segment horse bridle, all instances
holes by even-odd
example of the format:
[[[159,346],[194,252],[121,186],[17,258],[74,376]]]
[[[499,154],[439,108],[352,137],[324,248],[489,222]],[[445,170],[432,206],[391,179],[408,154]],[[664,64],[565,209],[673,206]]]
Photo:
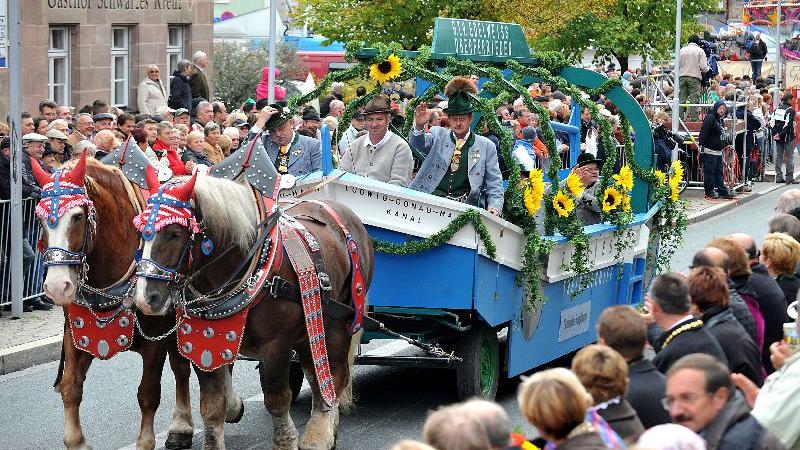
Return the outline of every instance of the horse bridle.
[[[87,248],[91,246],[93,236],[96,231],[95,211],[86,192],[85,187],[71,188],[65,188],[60,185],[61,171],[57,171],[54,177],[53,188],[42,193],[42,198],[50,198],[50,211],[46,220],[47,226],[53,229],[59,224],[58,208],[62,196],[71,195],[78,195],[84,197],[89,205],[83,205],[86,216],[83,242],[80,250],[75,252],[59,247],[47,247],[43,252],[43,263],[45,267],[58,266],[78,266],[79,280],[79,287],[84,284],[89,269],[86,262],[87,256]]]

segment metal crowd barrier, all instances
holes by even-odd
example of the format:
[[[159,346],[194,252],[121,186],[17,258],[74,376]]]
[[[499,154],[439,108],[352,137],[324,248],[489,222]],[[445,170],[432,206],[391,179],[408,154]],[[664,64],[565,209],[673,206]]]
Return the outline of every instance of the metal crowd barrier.
[[[41,255],[36,249],[40,233],[40,224],[35,215],[35,209],[38,199],[28,198],[22,201],[23,209],[23,238],[30,246],[32,256],[31,261],[25,268],[23,275],[23,301],[31,299],[42,295],[42,286],[44,270],[41,260]],[[11,232],[10,219],[11,206],[9,200],[0,200],[0,306],[4,307],[11,304],[12,300],[11,296],[12,272],[10,265],[10,236]],[[23,251],[23,261],[25,256]]]

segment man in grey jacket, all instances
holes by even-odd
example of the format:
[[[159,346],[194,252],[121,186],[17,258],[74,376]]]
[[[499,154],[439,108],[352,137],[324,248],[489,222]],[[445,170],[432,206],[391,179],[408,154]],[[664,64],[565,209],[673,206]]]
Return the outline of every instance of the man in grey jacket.
[[[259,133],[264,130],[270,133],[262,138],[267,153],[280,174],[290,174],[296,177],[303,176],[322,169],[320,140],[301,135],[293,129],[293,114],[289,108],[277,104],[273,104],[264,107],[258,114],[258,118],[250,131],[248,141],[255,138],[259,138]]]
[[[431,127],[428,133],[424,133],[424,126],[428,123],[431,113],[423,102],[415,110],[415,126],[410,135],[409,140],[410,145],[419,150],[426,158],[416,176],[409,187],[424,192],[464,202],[474,206],[485,207],[490,214],[499,215],[503,206],[503,187],[496,146],[488,139],[470,130],[474,109],[470,101],[470,94],[475,95],[477,91],[473,83],[466,77],[454,77],[445,88],[445,94],[448,98],[448,107],[444,111],[448,116],[452,131],[438,126]]]
[[[400,136],[388,132],[391,113],[390,105],[385,97],[379,95],[373,97],[366,105],[364,110],[368,134],[357,138],[343,154],[339,167],[342,170],[400,186],[407,186],[411,179],[413,167],[413,159],[409,145]]]

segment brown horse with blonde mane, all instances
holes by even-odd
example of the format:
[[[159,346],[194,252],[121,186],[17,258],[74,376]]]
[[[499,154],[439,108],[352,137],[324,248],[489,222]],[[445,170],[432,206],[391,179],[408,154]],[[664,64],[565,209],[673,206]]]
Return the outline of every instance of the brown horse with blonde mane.
[[[86,285],[101,288],[111,286],[130,275],[134,253],[139,247],[139,236],[129,223],[141,208],[133,194],[133,187],[118,168],[103,165],[92,158],[86,160],[85,154],[71,169],[60,174],[61,184],[73,189],[62,196],[62,209],[42,218],[42,244],[49,249],[45,253],[45,264],[49,263],[43,291],[58,305],[64,306],[65,322],[61,363],[55,388],[61,393],[64,409],[64,444],[67,449],[89,449],[80,424],[79,409],[83,393],[83,386],[93,355],[77,348],[70,324],[68,309]],[[136,444],[138,449],[155,449],[154,416],[161,399],[161,374],[167,354],[176,380],[176,404],[167,442],[168,448],[190,448],[194,430],[189,399],[189,362],[177,352],[174,336],[158,341],[145,340],[137,331],[129,348],[142,355],[143,373],[138,392],[138,399],[142,415],[141,428]],[[151,336],[158,336],[171,330],[175,323],[174,317],[142,317],[138,324],[144,332]],[[43,206],[48,207],[47,188],[52,191],[55,176],[43,171],[37,161],[32,161],[34,176],[43,189]],[[53,251],[61,255],[82,256],[84,264],[59,262]]]
[[[273,449],[330,449],[335,447],[340,408],[351,405],[351,371],[361,332],[350,334],[349,317],[336,317],[326,307],[323,311],[324,334],[331,377],[336,398],[329,406],[330,383],[324,383],[322,391],[317,380],[300,292],[264,288],[251,296],[253,306],[248,310],[239,353],[259,359],[263,367],[264,403],[273,420]],[[204,298],[187,299],[175,282],[188,275],[192,292],[209,293],[231,285],[230,275],[260,242],[264,232],[256,227],[260,216],[252,188],[241,183],[196,174],[185,183],[173,188],[169,204],[183,206],[182,218],[193,215],[189,223],[168,223],[142,231],[150,234],[144,244],[141,270],[159,274],[161,279],[138,277],[134,298],[137,309],[146,314],[164,314],[172,308],[206,308]],[[355,287],[350,283],[353,267],[340,220],[356,244],[363,282],[357,289],[368,289],[373,271],[374,251],[366,230],[357,216],[347,206],[331,201],[325,201],[331,210],[315,203],[298,203],[290,212],[311,234],[329,282],[324,285],[320,276],[320,289],[330,292],[330,301],[349,306]],[[212,371],[203,370],[195,361],[195,370],[201,387],[201,410],[205,431],[204,449],[224,449],[223,423],[225,396],[229,394],[229,372],[224,365]],[[301,438],[289,414],[292,397],[289,380],[292,350],[297,353],[312,391],[312,413]],[[275,276],[296,287],[301,286],[285,247],[273,240],[281,257],[264,275],[275,282]],[[194,237],[200,234],[214,243],[213,253],[205,256]],[[243,269],[235,276],[243,282],[248,280],[249,270]],[[193,348],[192,353],[206,352],[202,349]]]

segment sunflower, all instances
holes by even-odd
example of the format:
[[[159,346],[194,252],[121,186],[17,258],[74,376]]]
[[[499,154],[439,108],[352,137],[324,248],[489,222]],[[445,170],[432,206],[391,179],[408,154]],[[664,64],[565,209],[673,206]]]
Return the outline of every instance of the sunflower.
[[[619,174],[613,176],[614,181],[615,179],[615,184],[623,190],[627,192],[631,191],[634,183],[632,171],[628,165],[625,165],[621,167]]]
[[[580,197],[584,190],[583,185],[578,175],[574,172],[569,174],[565,181],[566,186],[570,192],[576,199]]]
[[[679,161],[675,160],[671,165],[671,170],[672,174],[670,182],[673,179],[677,179],[678,181],[682,181],[683,179],[684,173],[683,168]]]
[[[654,170],[654,175],[658,181],[660,185],[662,185],[666,183],[666,174],[663,172],[659,170]]]
[[[537,213],[541,206],[544,192],[543,172],[539,169],[535,169],[530,172],[529,179],[529,185],[524,192],[524,204],[530,215],[533,216]]]
[[[370,65],[370,76],[376,81],[381,84],[388,82],[399,76],[401,74],[402,68],[399,57],[391,53],[386,60]]]
[[[676,186],[670,185],[671,193],[669,199],[673,202],[674,202],[678,201],[679,197],[679,191]]]
[[[621,204],[623,195],[619,190],[612,186],[611,186],[606,189],[604,194],[603,199],[602,207],[603,211],[607,213],[617,208]]]
[[[631,199],[629,195],[623,195],[622,202],[622,208],[623,212],[627,212],[626,213],[631,211]]]
[[[566,217],[573,211],[575,206],[573,200],[568,196],[561,190],[559,190],[553,199],[553,206],[559,216]]]

